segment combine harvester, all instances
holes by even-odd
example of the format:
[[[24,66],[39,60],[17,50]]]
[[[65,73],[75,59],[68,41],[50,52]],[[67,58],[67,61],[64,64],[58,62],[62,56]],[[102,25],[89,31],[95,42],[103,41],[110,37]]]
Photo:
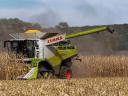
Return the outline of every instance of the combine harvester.
[[[74,57],[78,57],[78,53],[76,48],[72,45],[69,39],[78,37],[91,34],[107,31],[111,32],[110,33],[114,32],[107,27],[99,27],[101,28],[97,28],[90,30],[76,33],[67,35],[68,34],[51,33],[41,32],[38,30],[29,30],[24,33],[10,34],[11,37],[13,37],[13,39],[5,41],[4,43],[4,47],[7,48],[8,52],[11,53],[15,53],[18,59],[19,54],[24,56],[24,62],[27,62],[29,65],[30,63],[30,71],[26,74],[19,77],[17,78],[20,79],[24,79],[31,80],[41,78],[49,78],[52,76],[59,77],[57,78],[70,79],[72,76],[72,69],[71,71],[72,60]]]

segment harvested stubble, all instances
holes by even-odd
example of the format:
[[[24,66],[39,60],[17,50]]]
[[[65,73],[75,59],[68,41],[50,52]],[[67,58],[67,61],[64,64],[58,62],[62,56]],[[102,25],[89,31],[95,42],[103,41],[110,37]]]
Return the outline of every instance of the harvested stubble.
[[[11,80],[16,79],[16,77],[25,73],[29,70],[27,70],[27,65],[25,64],[24,63],[22,59],[21,59],[19,63],[19,60],[16,59],[15,55],[11,54],[13,55],[9,55],[6,53],[0,53],[0,80]]]
[[[62,80],[57,80],[59,79],[53,80],[42,80],[20,81],[0,81],[0,95],[3,96],[128,96],[128,78],[83,78],[85,79],[80,79]]]
[[[82,77],[127,77],[128,75],[128,57],[124,56],[81,56],[80,59],[81,57],[82,61],[83,62],[75,61],[73,65],[73,69],[74,77],[79,77],[77,78]]]

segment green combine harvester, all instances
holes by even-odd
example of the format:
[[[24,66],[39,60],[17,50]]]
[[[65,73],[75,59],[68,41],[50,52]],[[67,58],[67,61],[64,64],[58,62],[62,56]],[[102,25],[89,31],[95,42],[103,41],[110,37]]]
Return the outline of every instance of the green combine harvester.
[[[71,68],[72,64],[72,61],[74,57],[78,57],[78,53],[76,48],[72,45],[69,39],[78,37],[91,34],[107,31],[112,32],[110,33],[114,32],[107,27],[99,27],[101,28],[97,28],[90,30],[76,33],[67,35],[68,34],[50,33],[45,32],[41,32],[38,30],[29,30],[24,33],[10,34],[10,35],[13,39],[5,41],[4,43],[4,47],[7,49],[9,54],[12,53],[16,54],[17,58],[20,55],[24,56],[24,62],[26,62],[30,65],[30,69],[28,73],[23,75],[17,78],[20,79],[31,80],[41,78],[49,78],[53,76],[60,78],[66,79],[70,79],[72,76],[72,72]]]

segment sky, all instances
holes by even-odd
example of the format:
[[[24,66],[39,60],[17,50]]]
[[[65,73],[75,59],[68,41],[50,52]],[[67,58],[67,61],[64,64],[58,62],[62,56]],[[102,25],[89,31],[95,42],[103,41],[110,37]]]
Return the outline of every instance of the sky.
[[[0,0],[0,18],[19,18],[25,21],[29,22],[38,23],[42,25],[44,27],[52,27],[56,25],[60,22],[66,22],[71,26],[77,26],[96,25],[100,25],[115,24],[119,24],[128,23],[128,0]]]

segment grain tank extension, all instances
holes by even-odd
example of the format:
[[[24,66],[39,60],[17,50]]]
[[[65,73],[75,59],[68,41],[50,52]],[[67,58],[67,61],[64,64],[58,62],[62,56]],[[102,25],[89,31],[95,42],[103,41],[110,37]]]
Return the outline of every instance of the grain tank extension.
[[[110,33],[114,32],[107,27],[98,27],[100,28],[95,28],[91,30],[80,32],[72,34],[68,34],[51,33],[41,32],[38,30],[29,30],[24,33],[12,34],[9,35],[14,39],[9,40],[4,42],[4,47],[8,49],[9,54],[12,53],[16,54],[16,55],[18,59],[19,55],[23,55],[24,57],[24,62],[28,63],[30,66],[30,71],[26,74],[22,75],[19,79],[25,79],[30,80],[40,78],[40,77],[45,78],[49,78],[53,76],[60,78],[71,78],[73,73],[72,72],[71,68],[72,64],[72,60],[73,58],[78,56],[78,53],[76,48],[71,43],[69,39],[91,34],[107,31],[112,32]]]

